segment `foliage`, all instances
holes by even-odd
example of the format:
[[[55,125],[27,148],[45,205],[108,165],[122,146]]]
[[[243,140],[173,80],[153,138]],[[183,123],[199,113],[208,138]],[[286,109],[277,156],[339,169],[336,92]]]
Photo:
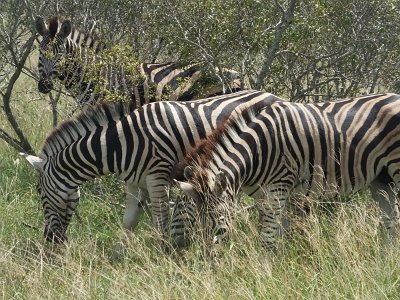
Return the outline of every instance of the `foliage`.
[[[274,66],[274,76],[267,79],[267,85],[278,93],[287,93],[290,99],[297,100],[319,101],[334,98],[339,98],[388,90],[398,92],[395,88],[397,81],[397,71],[392,67],[397,64],[396,58],[399,54],[399,38],[394,32],[399,30],[399,2],[393,1],[339,1],[333,6],[331,1],[315,1],[299,7],[293,26],[283,40],[282,50],[277,56]]]
[[[130,87],[138,86],[144,82],[145,78],[140,72],[140,68],[139,63],[133,54],[134,54],[132,47],[129,46],[115,45],[100,52],[100,54],[88,53],[84,60],[93,60],[93,63],[87,65],[85,72],[88,80],[96,83],[94,93],[102,95],[102,99],[106,101],[123,101],[127,102],[131,100],[131,94],[135,93]],[[90,48],[85,51],[90,52]],[[86,65],[83,61],[81,65]],[[79,59],[78,60],[78,64],[80,64]]]

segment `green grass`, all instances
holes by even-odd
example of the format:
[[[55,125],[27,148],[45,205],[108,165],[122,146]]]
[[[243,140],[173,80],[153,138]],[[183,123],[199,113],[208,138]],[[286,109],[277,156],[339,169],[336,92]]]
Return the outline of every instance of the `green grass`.
[[[398,240],[384,243],[385,232],[380,229],[378,212],[368,193],[354,196],[348,204],[338,205],[333,215],[325,214],[315,209],[308,218],[296,224],[294,232],[291,237],[280,242],[277,255],[268,254],[260,247],[253,212],[245,210],[238,213],[234,232],[230,241],[215,248],[217,257],[211,258],[204,254],[203,245],[198,242],[185,252],[168,254],[162,250],[156,235],[149,224],[149,219],[146,215],[123,253],[118,249],[123,209],[114,203],[123,204],[123,188],[110,177],[101,180],[102,190],[92,193],[93,187],[90,183],[83,187],[81,203],[78,210],[80,218],[74,218],[68,230],[69,241],[67,245],[54,247],[43,240],[43,217],[40,200],[35,191],[37,175],[15,150],[0,141],[0,296],[5,299],[66,299],[119,299],[123,298],[140,299],[397,299],[400,292],[400,249]],[[13,108],[37,150],[51,127],[50,110],[43,99],[33,100],[38,95],[33,92],[15,95]],[[0,115],[0,126],[7,128],[4,117]],[[21,83],[21,88],[31,87],[31,82]]]

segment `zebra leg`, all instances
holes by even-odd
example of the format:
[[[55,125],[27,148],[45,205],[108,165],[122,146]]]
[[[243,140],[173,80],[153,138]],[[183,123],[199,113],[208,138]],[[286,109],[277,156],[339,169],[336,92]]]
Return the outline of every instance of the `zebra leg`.
[[[258,223],[262,246],[268,250],[275,251],[276,247],[276,238],[283,235],[282,225],[284,220],[282,216],[285,209],[286,198],[280,197],[275,196],[277,195],[269,194],[267,198],[256,200],[257,204],[256,205],[259,215],[259,223]]]
[[[370,188],[372,195],[373,199],[378,202],[380,208],[383,214],[383,221],[388,231],[390,239],[396,236],[400,227],[400,215],[398,203],[397,190],[393,182],[390,185],[390,181],[385,182],[378,178],[371,183]]]
[[[134,185],[127,184],[126,204],[126,208],[124,214],[123,221],[123,225],[124,229],[128,232],[132,232],[138,224],[140,216],[142,213],[148,197],[147,191],[146,191]]]
[[[113,260],[120,260],[124,255],[127,245],[128,245],[132,235],[132,231],[134,230],[138,223],[148,197],[147,191],[136,186],[137,185],[129,184],[127,185],[126,202],[126,206],[123,218],[123,225],[124,231],[120,237],[118,242],[114,250],[112,257]]]
[[[152,175],[147,175],[147,189],[149,194],[150,200],[152,220],[153,224],[158,232],[164,237],[167,231],[169,216],[169,180],[163,177],[158,174]]]

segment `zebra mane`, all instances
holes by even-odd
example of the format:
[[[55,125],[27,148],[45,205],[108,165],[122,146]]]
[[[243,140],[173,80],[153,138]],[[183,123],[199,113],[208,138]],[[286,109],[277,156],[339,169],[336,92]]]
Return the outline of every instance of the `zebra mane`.
[[[203,170],[208,167],[210,162],[215,156],[215,152],[221,148],[223,149],[225,145],[230,143],[230,138],[234,135],[238,135],[250,120],[262,110],[266,105],[262,103],[260,103],[247,107],[237,115],[232,117],[228,118],[223,122],[206,138],[202,140],[186,154],[183,160],[174,166],[171,175],[171,180],[174,179],[182,181],[186,180],[184,176],[184,169],[188,166],[194,167],[194,172],[198,177],[203,178],[203,182],[207,182],[205,180],[206,173]]]
[[[83,112],[73,119],[67,120],[62,123],[48,135],[38,156],[44,159],[52,157],[68,146],[75,142],[84,136],[89,134],[105,126],[110,127],[115,126],[118,121],[129,114],[129,104],[124,102],[116,103],[102,103],[94,106],[90,106]]]
[[[198,165],[199,169],[206,166],[206,162],[210,161],[212,158],[212,153],[214,149],[216,144],[220,141],[226,127],[228,127],[232,120],[228,118],[217,127],[207,138],[203,139],[196,144],[185,156],[183,160],[175,165],[171,173],[171,180],[174,179],[182,181],[185,180],[183,173],[185,168],[194,164]]]
[[[49,32],[52,37],[54,37],[58,31],[59,29],[60,21],[59,23],[59,19],[56,15],[55,17],[52,17],[49,22]]]
[[[105,43],[94,37],[90,34],[72,24],[71,32],[67,38],[71,40],[81,46],[94,49],[96,52],[100,51],[106,47]],[[62,21],[58,16],[55,16],[50,19],[48,26],[50,35],[53,39],[59,31],[61,27]]]

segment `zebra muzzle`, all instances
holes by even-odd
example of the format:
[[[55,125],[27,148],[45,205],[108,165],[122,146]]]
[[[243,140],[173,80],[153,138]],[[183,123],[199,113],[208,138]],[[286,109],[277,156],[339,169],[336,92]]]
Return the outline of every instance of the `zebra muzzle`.
[[[183,235],[178,235],[174,236],[171,243],[173,248],[176,249],[186,248],[190,246],[190,240],[182,234]]]
[[[46,94],[50,92],[53,88],[53,84],[51,80],[46,79],[44,80],[39,80],[38,84],[38,88],[39,92]]]

